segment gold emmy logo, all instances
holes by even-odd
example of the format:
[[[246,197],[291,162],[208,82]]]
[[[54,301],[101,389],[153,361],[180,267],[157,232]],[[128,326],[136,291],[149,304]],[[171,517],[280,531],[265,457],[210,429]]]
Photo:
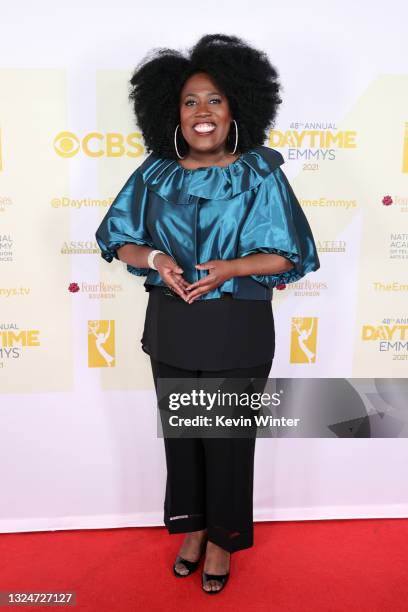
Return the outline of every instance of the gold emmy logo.
[[[317,334],[317,329],[318,317],[298,317],[292,318],[291,331],[290,363],[316,363]]]
[[[408,173],[408,122],[405,122],[404,132],[403,149],[403,155],[402,172],[404,173]]]
[[[93,321],[88,321],[88,367],[115,367],[115,320],[95,320]]]

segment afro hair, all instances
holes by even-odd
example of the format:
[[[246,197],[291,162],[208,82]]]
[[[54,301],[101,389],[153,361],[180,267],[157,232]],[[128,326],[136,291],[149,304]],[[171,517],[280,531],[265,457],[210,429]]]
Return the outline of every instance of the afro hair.
[[[238,147],[240,154],[264,144],[269,126],[273,126],[278,106],[282,101],[279,96],[280,85],[278,71],[271,64],[266,54],[252,47],[238,37],[220,34],[209,34],[202,37],[188,52],[187,58],[181,51],[165,48],[153,48],[135,69],[130,80],[130,91],[129,95],[138,125],[142,132],[147,151],[152,152],[160,156],[173,159],[177,158],[174,146],[174,131],[180,120],[179,106],[181,89],[188,78],[196,72],[206,72],[228,99],[233,119],[237,121],[239,132]]]

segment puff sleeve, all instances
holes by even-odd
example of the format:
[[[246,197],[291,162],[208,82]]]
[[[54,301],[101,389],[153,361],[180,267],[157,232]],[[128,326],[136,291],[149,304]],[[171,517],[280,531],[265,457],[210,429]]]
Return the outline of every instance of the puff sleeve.
[[[272,288],[279,284],[286,284],[297,281],[309,272],[319,270],[320,264],[316,247],[308,221],[284,172],[278,166],[260,185],[251,208],[241,228],[238,246],[238,257],[243,257],[256,252],[281,255],[293,262],[294,267],[288,271],[272,275],[249,275],[262,284]]]
[[[154,246],[146,226],[146,213],[148,201],[148,191],[144,183],[142,175],[138,168],[129,178],[112,203],[96,232],[95,237],[101,251],[101,255],[107,262],[111,262],[114,258],[118,259],[117,249],[125,244],[131,243],[141,245]],[[127,265],[128,271],[139,276],[147,275],[149,268],[138,268]]]

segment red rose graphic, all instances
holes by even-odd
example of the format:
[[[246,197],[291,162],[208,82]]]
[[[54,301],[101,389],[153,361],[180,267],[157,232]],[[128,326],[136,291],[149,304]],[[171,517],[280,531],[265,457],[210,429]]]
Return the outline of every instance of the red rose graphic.
[[[70,292],[75,293],[79,291],[80,290],[79,285],[75,282],[71,282],[68,288],[68,289]]]
[[[393,202],[392,197],[388,195],[387,195],[383,197],[382,201],[383,205],[388,206],[392,204]]]
[[[278,284],[276,286],[277,291],[278,290],[284,290],[286,288],[286,284],[282,283]]]

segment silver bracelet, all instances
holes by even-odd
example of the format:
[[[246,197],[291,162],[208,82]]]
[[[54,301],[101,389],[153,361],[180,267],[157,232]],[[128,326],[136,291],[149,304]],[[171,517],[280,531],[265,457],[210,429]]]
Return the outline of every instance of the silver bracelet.
[[[156,270],[158,269],[154,266],[154,262],[153,261],[156,254],[161,253],[165,254],[163,251],[159,250],[154,250],[149,253],[147,260],[149,268]]]

